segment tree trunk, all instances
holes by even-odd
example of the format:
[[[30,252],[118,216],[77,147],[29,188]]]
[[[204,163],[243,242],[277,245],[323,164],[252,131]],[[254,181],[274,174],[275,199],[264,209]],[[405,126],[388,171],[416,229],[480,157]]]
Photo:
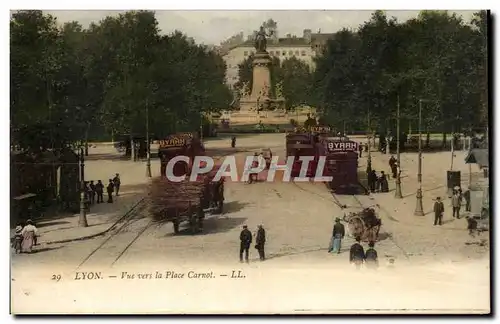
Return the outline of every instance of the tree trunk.
[[[428,148],[430,147],[430,133],[431,132],[427,131],[426,136],[426,140],[425,147]]]
[[[135,144],[134,140],[132,136],[130,136],[131,153],[131,161],[135,161],[136,152],[135,151]]]
[[[88,154],[88,131],[89,133],[88,126],[85,132],[85,146],[84,144],[85,150],[85,156],[88,156],[89,152]]]
[[[441,146],[443,149],[446,148],[447,135],[446,132],[443,132],[442,135],[442,142]]]

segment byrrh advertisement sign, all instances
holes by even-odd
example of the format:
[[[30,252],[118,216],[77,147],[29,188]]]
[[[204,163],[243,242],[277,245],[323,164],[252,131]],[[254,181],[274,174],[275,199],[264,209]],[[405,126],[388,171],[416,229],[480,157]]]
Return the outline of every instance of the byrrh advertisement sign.
[[[353,141],[328,141],[326,144],[329,151],[340,152],[346,152],[350,151],[354,152],[358,151],[358,143]]]

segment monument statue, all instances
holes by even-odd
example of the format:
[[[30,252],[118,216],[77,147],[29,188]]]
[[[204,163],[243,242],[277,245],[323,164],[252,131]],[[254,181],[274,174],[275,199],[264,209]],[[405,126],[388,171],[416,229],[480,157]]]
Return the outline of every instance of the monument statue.
[[[255,43],[254,45],[257,52],[258,53],[265,53],[267,48],[267,37],[270,37],[272,34],[272,32],[269,34],[266,33],[263,26],[261,26],[259,31],[257,33],[255,39]]]

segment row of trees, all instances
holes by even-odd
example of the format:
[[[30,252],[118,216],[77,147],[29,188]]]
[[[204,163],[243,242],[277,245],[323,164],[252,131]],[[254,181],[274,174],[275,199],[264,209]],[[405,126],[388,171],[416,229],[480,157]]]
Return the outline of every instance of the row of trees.
[[[154,11],[132,11],[115,16],[109,16],[85,29],[75,21],[59,26],[55,18],[40,11],[20,11],[13,14],[10,21],[11,87],[10,92],[12,143],[24,149],[59,148],[102,134],[121,133],[146,135],[146,111],[148,112],[150,132],[160,137],[171,132],[198,129],[203,113],[227,108],[232,99],[231,93],[224,83],[225,63],[219,55],[203,46],[195,44],[180,32],[161,36]]]
[[[429,131],[452,132],[486,125],[488,116],[487,45],[487,13],[483,11],[475,13],[471,22],[465,22],[462,18],[444,11],[421,11],[417,18],[399,24],[395,18],[388,19],[382,11],[376,11],[370,20],[360,27],[358,31],[342,30],[328,44],[322,56],[318,57],[313,78],[314,93],[308,99],[318,107],[329,122],[338,124],[346,122],[359,130],[367,129],[367,118],[369,114],[372,131],[384,132],[395,129],[397,105],[400,104],[400,115],[404,120],[405,127],[416,129],[419,111],[419,102],[422,101],[422,113],[423,127]]]
[[[487,15],[485,11],[475,13],[471,22],[466,22],[462,18],[444,11],[421,11],[417,18],[399,24],[395,18],[389,18],[381,11],[376,11],[371,18],[356,31],[342,29],[327,45],[322,54],[315,58],[314,71],[310,73],[309,66],[294,57],[281,62],[275,57],[271,67],[273,94],[277,83],[281,81],[288,110],[305,103],[318,108],[325,122],[342,129],[346,123],[349,129],[366,130],[368,126],[368,115],[370,115],[370,128],[374,131],[384,132],[395,129],[396,112],[398,103],[404,127],[416,129],[418,117],[420,98],[422,102],[423,126],[430,131],[456,131],[486,125],[488,108],[487,55]],[[251,63],[253,56],[240,64],[238,88],[252,81]]]

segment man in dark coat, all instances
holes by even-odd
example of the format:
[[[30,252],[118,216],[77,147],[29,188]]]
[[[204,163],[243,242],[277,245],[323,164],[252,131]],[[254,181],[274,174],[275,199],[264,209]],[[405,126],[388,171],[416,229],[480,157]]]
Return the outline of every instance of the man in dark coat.
[[[231,147],[234,148],[235,148],[236,142],[236,137],[234,136],[232,136],[231,141]]]
[[[392,173],[392,177],[395,178],[397,177],[397,161],[394,156],[390,156],[392,157],[389,160],[389,165]]]
[[[113,203],[113,200],[112,196],[114,191],[114,187],[113,180],[111,179],[109,179],[109,182],[107,188],[108,200],[107,202],[109,203]]]
[[[466,202],[466,211],[469,212],[471,211],[470,206],[470,189],[464,192],[463,196]]]
[[[356,243],[353,244],[350,249],[350,262],[355,264],[358,270],[361,266],[365,257],[364,249],[360,243],[361,239],[358,235],[356,238]]]
[[[121,183],[120,177],[118,173],[116,173],[115,177],[113,179],[114,188],[116,192],[116,196],[119,196],[119,191]]]
[[[374,241],[370,241],[369,244],[369,248],[366,250],[365,255],[365,263],[367,267],[367,268],[371,268],[374,269],[378,267],[378,256],[377,252],[374,248],[375,243]]]
[[[97,203],[103,203],[103,196],[104,186],[101,180],[98,180],[97,184],[95,185],[97,197]]]
[[[359,158],[363,157],[362,156],[363,148],[363,143],[359,142]]]
[[[372,193],[376,191],[377,179],[376,171],[374,170],[370,170],[372,171],[368,174],[368,178],[369,186],[370,190]]]
[[[250,231],[248,229],[247,225],[244,225],[242,230],[240,234],[240,262],[243,262],[243,252],[245,252],[245,260],[248,264],[249,260],[249,249],[252,242],[252,235]]]
[[[331,241],[328,252],[331,252],[339,254],[340,252],[341,246],[341,242],[345,235],[345,229],[344,225],[340,222],[340,218],[337,217],[334,224]]]
[[[96,193],[96,185],[95,185],[93,180],[91,181],[90,182],[90,186],[89,184],[90,190],[90,200],[91,204],[93,204],[95,203]]]
[[[381,173],[381,175],[379,180],[380,184],[380,191],[383,192],[387,192],[389,191],[388,184],[387,176],[385,174],[383,170]]]
[[[434,221],[434,225],[442,225],[442,219],[444,211],[444,206],[442,202],[440,197],[437,197],[434,206],[434,212],[435,216]]]
[[[256,246],[255,246],[258,251],[261,262],[265,260],[265,252],[264,247],[266,240],[265,235],[265,231],[262,225],[259,225],[256,237]]]

